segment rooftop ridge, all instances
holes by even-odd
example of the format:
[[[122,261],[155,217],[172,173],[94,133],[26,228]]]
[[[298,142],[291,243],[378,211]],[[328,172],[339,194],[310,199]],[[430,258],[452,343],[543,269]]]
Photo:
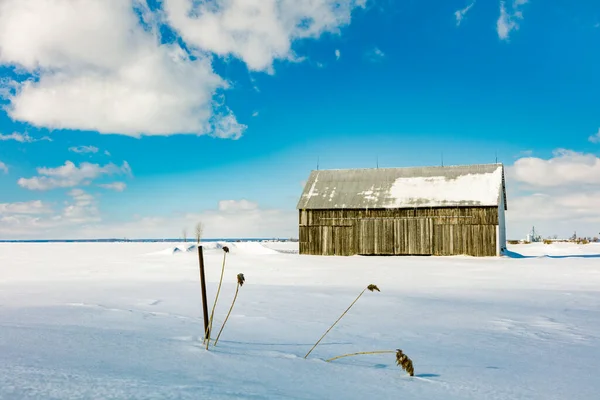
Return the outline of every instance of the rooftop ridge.
[[[400,169],[408,169],[441,168],[449,168],[464,167],[464,168],[484,166],[500,166],[504,167],[504,164],[499,162],[500,163],[490,163],[468,164],[437,165],[408,166],[396,167],[377,167],[355,168],[341,168],[319,169],[314,169],[310,172],[333,171],[349,171],[372,170],[380,170],[391,169],[395,170]]]

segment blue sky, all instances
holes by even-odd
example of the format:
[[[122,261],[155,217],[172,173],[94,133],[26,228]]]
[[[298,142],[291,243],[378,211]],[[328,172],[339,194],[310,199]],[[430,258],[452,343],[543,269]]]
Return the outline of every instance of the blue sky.
[[[207,1],[194,8],[189,0],[141,1],[83,1],[79,7],[67,2],[29,1],[33,7],[25,10],[17,0],[0,1],[0,90],[3,106],[0,121],[0,238],[133,237],[179,237],[185,227],[191,237],[194,223],[202,219],[207,237],[297,236],[296,205],[304,181],[319,159],[320,168],[433,165],[453,164],[502,162],[508,167],[508,237],[522,238],[534,224],[543,235],[597,235],[600,230],[600,69],[600,5],[593,1],[420,1],[352,0],[312,2],[280,1]]]

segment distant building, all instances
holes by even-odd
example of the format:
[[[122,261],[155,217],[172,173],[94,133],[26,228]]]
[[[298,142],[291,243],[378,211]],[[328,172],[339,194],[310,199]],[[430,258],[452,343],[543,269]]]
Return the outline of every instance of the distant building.
[[[542,241],[542,237],[536,232],[535,227],[532,227],[532,230],[528,234],[526,240],[528,242],[540,242]]]
[[[498,256],[506,247],[505,219],[506,199],[504,168],[502,164],[455,166],[330,170],[312,170],[297,206],[299,213],[299,254],[326,255],[451,255]]]

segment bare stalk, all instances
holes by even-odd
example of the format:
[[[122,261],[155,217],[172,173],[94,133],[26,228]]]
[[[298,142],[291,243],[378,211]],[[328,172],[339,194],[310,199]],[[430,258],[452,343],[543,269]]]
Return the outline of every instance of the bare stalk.
[[[229,248],[225,245],[223,248],[224,253],[223,260],[222,269],[219,283],[215,299],[211,313],[209,321],[209,325],[206,334],[205,332],[206,342],[206,347],[207,351],[210,341],[210,334],[212,331],[212,326],[214,314],[216,307],[221,287],[223,278],[226,258],[226,254],[229,252]]]
[[[408,356],[403,353],[401,349],[396,350],[390,350],[372,351],[351,353],[338,356],[331,358],[325,361],[330,362],[341,358],[359,355],[372,354],[396,353],[396,363],[411,376],[414,376],[414,370],[412,362]]]
[[[326,360],[326,362],[330,362],[341,358],[360,355],[373,354],[381,354],[392,353],[396,353],[396,351],[392,350],[380,350],[382,351],[377,351],[359,352],[346,354],[334,357]]]
[[[333,327],[338,323],[341,319],[350,309],[358,300],[364,293],[367,289],[371,291],[377,290],[378,292],[380,291],[378,287],[374,284],[370,284],[365,288],[342,314],[329,328],[321,337],[309,351],[304,357],[306,359],[308,356]]]
[[[216,346],[220,336],[228,319],[233,308],[238,295],[239,289],[244,284],[245,280],[244,275],[241,273],[237,275],[237,284],[235,294],[230,308],[225,319],[221,328],[215,341],[214,346]]]
[[[198,245],[199,245],[203,234],[204,226],[202,222],[201,221],[197,223],[195,229],[195,233],[197,244]]]

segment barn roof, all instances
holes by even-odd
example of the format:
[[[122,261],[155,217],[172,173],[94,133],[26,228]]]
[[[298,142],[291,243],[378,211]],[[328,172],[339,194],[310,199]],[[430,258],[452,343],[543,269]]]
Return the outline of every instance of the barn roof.
[[[297,206],[298,209],[354,209],[377,208],[418,208],[474,206],[498,206],[502,195],[506,207],[506,198],[504,178],[504,168],[502,164],[482,164],[473,165],[391,168],[322,170],[312,171]]]

